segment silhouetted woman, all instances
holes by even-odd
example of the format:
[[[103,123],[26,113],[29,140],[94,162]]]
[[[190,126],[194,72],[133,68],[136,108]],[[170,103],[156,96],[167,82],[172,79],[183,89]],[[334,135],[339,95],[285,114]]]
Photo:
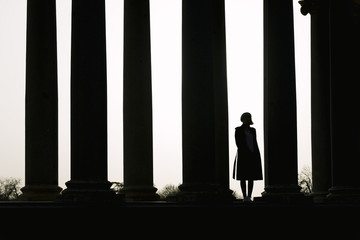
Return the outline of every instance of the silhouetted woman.
[[[236,180],[240,180],[240,185],[244,200],[245,201],[251,201],[251,199],[253,188],[254,180],[263,180],[262,173],[261,158],[259,149],[258,147],[255,128],[250,126],[253,125],[251,113],[246,112],[241,115],[240,121],[241,119],[242,125],[235,128],[235,139],[237,147],[237,152],[236,157],[234,162],[233,173],[233,178]],[[246,193],[246,181],[248,182],[247,186],[248,190]]]

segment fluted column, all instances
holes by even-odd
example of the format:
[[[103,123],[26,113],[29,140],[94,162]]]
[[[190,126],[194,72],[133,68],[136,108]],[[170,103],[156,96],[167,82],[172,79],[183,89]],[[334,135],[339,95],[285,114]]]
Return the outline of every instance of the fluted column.
[[[300,196],[300,187],[298,186],[297,151],[297,130],[296,97],[295,69],[294,46],[293,11],[293,0],[284,0],[280,1],[272,0],[264,0],[264,126],[265,168],[265,190],[262,194],[262,199],[292,200]]]
[[[27,0],[27,24],[26,47],[26,76],[25,111],[25,185],[21,190],[23,193],[20,197],[21,200],[54,200],[59,194],[61,189],[58,185],[58,103],[57,80],[57,52],[56,29],[56,11],[55,0]]]
[[[112,197],[115,193],[110,189],[111,185],[107,178],[107,90],[106,57],[105,18],[105,0],[72,0],[72,26],[71,49],[71,180],[66,183],[67,188],[62,193],[63,199],[75,201],[98,201],[107,200]]]
[[[359,29],[355,29],[354,18],[353,0],[336,1],[332,0],[330,2],[330,61],[331,67],[330,71],[331,119],[331,133],[332,175],[332,186],[329,190],[328,200],[341,201],[349,202],[353,201],[360,202],[360,180],[358,176],[358,170],[360,167],[360,162],[358,158],[360,155],[360,113],[357,106],[359,99],[359,90],[358,81],[359,77],[358,70],[358,46],[354,33],[358,33]]]
[[[329,48],[329,0],[306,0],[301,2],[302,6],[301,10],[304,15],[311,13],[311,129],[312,151],[312,175],[313,191],[312,196],[315,202],[324,202],[328,193],[328,190],[331,186],[331,149],[330,126],[330,71]]]
[[[124,0],[124,63],[123,108],[124,144],[124,193],[127,200],[153,200],[159,197],[156,193],[157,189],[153,185],[153,141],[152,110],[152,94],[151,71],[150,27],[149,0]]]
[[[183,155],[183,182],[180,188],[179,200],[194,201],[228,199],[231,192],[228,187],[229,183],[228,126],[227,85],[225,35],[225,13],[223,0],[182,0],[182,7],[182,127]]]

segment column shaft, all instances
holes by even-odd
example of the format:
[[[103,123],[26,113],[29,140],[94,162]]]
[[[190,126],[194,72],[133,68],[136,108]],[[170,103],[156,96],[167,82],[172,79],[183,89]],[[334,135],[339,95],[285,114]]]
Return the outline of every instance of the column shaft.
[[[201,200],[222,198],[230,193],[228,187],[229,183],[228,132],[228,123],[227,90],[225,34],[225,21],[224,0],[218,0],[210,1],[206,0],[183,0],[182,19],[182,114],[183,166],[183,183],[180,187],[181,192],[180,197],[186,200]]]
[[[212,10],[213,18],[212,24],[213,31],[212,29],[213,61],[213,79],[214,77],[213,86],[214,95],[215,129],[215,140],[214,138],[216,149],[215,148],[216,177],[216,181],[220,186],[221,195],[228,197],[233,193],[229,189],[229,150],[228,133],[229,135],[228,126],[228,102],[227,79],[226,45],[225,7],[225,1],[219,0],[213,2]]]
[[[330,1],[330,61],[331,67],[330,71],[331,123],[332,185],[330,189],[329,200],[348,201],[360,201],[360,181],[358,177],[357,171],[360,167],[360,163],[357,159],[360,153],[360,113],[354,105],[359,101],[358,96],[359,92],[358,81],[358,75],[356,75],[357,63],[357,49],[358,42],[355,42],[355,34],[359,31],[355,29],[354,20],[354,16],[353,1],[349,0],[342,1]]]
[[[298,171],[297,166],[297,128],[296,105],[295,65],[294,50],[293,8],[292,0],[280,1],[264,0],[264,130],[265,164],[265,192],[262,193],[263,199],[274,197],[282,199],[288,199],[292,196],[296,196],[300,195],[300,188],[297,182]]]
[[[71,71],[71,180],[66,183],[67,189],[63,191],[64,199],[83,201],[101,200],[106,197],[111,196],[114,192],[110,189],[111,184],[107,179],[107,91],[106,60],[105,15],[105,0],[72,0],[72,6]]]
[[[140,0],[136,1],[130,0],[124,0],[124,71],[123,104],[124,146],[124,191],[126,199],[141,200],[147,200],[159,198],[156,193],[157,189],[153,185],[153,137],[152,114],[152,96],[151,73],[150,25],[149,0]]]
[[[26,66],[25,125],[25,186],[20,190],[24,193],[19,198],[23,200],[54,200],[61,190],[58,184],[58,104],[57,81],[57,53],[56,30],[56,7],[55,0],[27,0],[27,7]]]
[[[331,185],[331,150],[330,127],[330,77],[329,72],[330,68],[329,53],[329,4],[327,0],[322,0],[314,2],[311,14],[311,129],[312,151],[312,169],[313,191],[312,195],[315,202],[320,202],[324,201],[329,189]]]

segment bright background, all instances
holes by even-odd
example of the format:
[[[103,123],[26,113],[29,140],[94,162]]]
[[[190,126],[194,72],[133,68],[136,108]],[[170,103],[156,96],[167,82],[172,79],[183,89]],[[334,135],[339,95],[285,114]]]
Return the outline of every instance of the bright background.
[[[177,185],[182,183],[181,122],[181,0],[150,0],[153,96],[154,180],[155,187],[161,189],[167,184]],[[257,130],[260,150],[263,158],[263,0],[225,0],[226,10],[228,95],[229,109],[229,187],[241,195],[239,183],[231,178],[232,166],[236,151],[234,136],[234,129],[241,124],[239,119],[242,112],[249,111],[253,116],[254,126]],[[10,177],[21,178],[24,185],[25,167],[25,74],[26,22],[26,0],[0,0],[0,173],[0,177]],[[123,0],[106,0],[108,85],[108,181],[123,181],[122,99],[123,49]],[[57,0],[59,114],[59,185],[65,189],[65,182],[70,180],[70,54],[71,20],[71,0]],[[296,58],[298,137],[298,164],[299,172],[305,166],[311,167],[310,106],[310,17],[300,15],[300,5],[294,0],[295,53]],[[264,181],[255,181],[253,196],[260,196],[264,188]]]

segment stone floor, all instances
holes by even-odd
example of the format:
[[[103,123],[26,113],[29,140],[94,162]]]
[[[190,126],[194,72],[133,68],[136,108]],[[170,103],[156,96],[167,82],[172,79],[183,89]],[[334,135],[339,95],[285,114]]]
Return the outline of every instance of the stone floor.
[[[172,237],[190,239],[202,239],[213,238],[215,233],[222,240],[240,238],[241,233],[248,232],[252,239],[273,236],[277,239],[288,239],[311,236],[317,232],[311,230],[315,227],[324,238],[327,233],[330,238],[334,230],[340,231],[341,224],[346,224],[346,234],[358,228],[358,219],[360,215],[360,204],[323,204],[307,202],[289,203],[256,201],[245,203],[240,200],[236,200],[232,202],[214,203],[183,203],[156,201],[140,202],[98,203],[27,202],[0,202],[0,218],[3,230],[8,227],[16,227],[16,232],[24,228],[28,229],[27,234],[39,234],[52,228],[54,234],[61,237],[61,229],[66,236],[75,237],[75,232],[78,239],[84,239],[88,238],[95,239],[106,239],[124,236],[125,232],[131,239],[137,239],[141,236],[148,237],[163,237],[168,238]],[[351,239],[346,237],[340,239]]]
[[[185,203],[177,202],[155,201],[142,201],[134,202],[130,201],[116,202],[108,202],[98,203],[90,202],[68,203],[45,201],[0,201],[0,209],[72,209],[76,208],[81,209],[104,209],[108,208],[115,209],[210,209],[258,209],[262,210],[271,209],[332,209],[336,208],[345,209],[350,209],[354,210],[360,207],[360,203],[315,203],[307,201],[305,202],[266,202],[257,200],[250,202],[244,202],[240,199],[228,202],[197,202]]]

